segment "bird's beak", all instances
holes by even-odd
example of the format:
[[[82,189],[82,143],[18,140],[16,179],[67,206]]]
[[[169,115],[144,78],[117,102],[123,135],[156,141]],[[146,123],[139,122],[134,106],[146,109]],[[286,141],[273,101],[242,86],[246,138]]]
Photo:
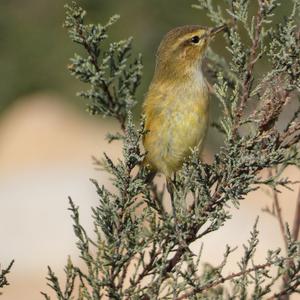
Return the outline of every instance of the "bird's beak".
[[[208,33],[209,37],[213,37],[218,33],[223,31],[228,28],[227,24],[226,24],[216,27],[210,29]]]

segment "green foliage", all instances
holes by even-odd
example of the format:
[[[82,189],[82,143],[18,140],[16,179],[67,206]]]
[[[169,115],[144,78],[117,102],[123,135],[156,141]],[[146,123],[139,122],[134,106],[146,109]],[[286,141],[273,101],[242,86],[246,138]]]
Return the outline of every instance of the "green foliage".
[[[210,49],[208,53],[208,63],[215,80],[215,93],[223,112],[221,119],[215,125],[224,136],[224,142],[211,165],[199,160],[199,154],[196,149],[171,182],[171,195],[164,188],[160,189],[151,179],[151,173],[140,166],[145,156],[139,145],[145,133],[142,120],[139,128],[133,124],[130,110],[134,104],[134,95],[140,80],[141,65],[139,59],[130,65],[127,58],[131,50],[130,41],[109,44],[107,51],[101,42],[108,38],[107,29],[114,23],[115,17],[105,25],[84,25],[85,12],[75,3],[67,7],[65,24],[73,41],[83,46],[89,57],[75,56],[70,67],[71,73],[84,82],[88,83],[90,90],[80,94],[85,98],[91,99],[91,111],[114,117],[119,120],[122,131],[114,135],[108,135],[109,142],[117,139],[123,141],[123,159],[114,162],[105,154],[103,160],[95,159],[97,165],[108,172],[115,188],[113,193],[93,179],[98,196],[98,203],[92,210],[95,234],[89,235],[80,223],[79,210],[70,198],[70,207],[80,257],[85,265],[84,269],[74,266],[70,259],[65,269],[66,282],[63,288],[53,271],[49,267],[48,283],[55,292],[57,299],[204,299],[260,299],[267,295],[271,299],[286,297],[299,291],[300,281],[300,247],[297,237],[290,234],[288,227],[282,229],[286,247],[286,253],[279,249],[267,251],[265,263],[255,264],[255,254],[258,244],[258,221],[254,226],[248,242],[244,247],[244,253],[237,265],[238,271],[225,276],[224,269],[230,255],[235,249],[226,246],[223,259],[218,266],[205,265],[200,254],[192,252],[190,245],[224,226],[231,217],[231,206],[238,208],[241,201],[252,191],[266,185],[275,190],[280,186],[289,187],[291,183],[288,179],[281,179],[280,174],[289,165],[299,165],[300,158],[297,144],[300,138],[299,106],[291,120],[281,131],[277,125],[277,121],[288,100],[299,98],[299,58],[300,34],[295,22],[299,1],[294,0],[294,10],[276,29],[270,26],[280,1],[269,1],[257,0],[258,8],[254,15],[250,15],[247,0],[227,0],[227,7],[224,11],[210,0],[198,0],[196,8],[205,10],[212,21],[218,25],[229,22],[228,29],[224,35],[230,58],[228,62]],[[269,57],[269,69],[263,74],[255,71],[262,57]],[[276,173],[265,179],[261,178],[261,171],[268,168],[276,169]],[[282,278],[283,284],[280,291],[274,294],[273,285]],[[240,30],[246,30],[249,38],[246,42],[241,36]],[[174,205],[172,213],[166,207],[170,197]],[[300,215],[297,216],[294,233],[300,225]],[[282,223],[280,211],[275,213],[269,210]],[[273,203],[278,204],[276,196]]]
[[[141,61],[141,56],[138,56],[132,63],[128,63],[130,56],[132,37],[125,40],[110,43],[107,51],[102,51],[101,46],[108,36],[107,31],[120,17],[116,15],[110,18],[106,25],[84,24],[85,11],[74,2],[70,5],[66,5],[66,19],[64,25],[69,31],[69,34],[72,41],[84,47],[87,53],[87,57],[83,57],[77,54],[71,59],[71,64],[69,67],[71,74],[81,81],[89,84],[89,89],[78,94],[89,100],[88,110],[93,114],[101,114],[105,116],[112,116],[119,120],[124,129],[127,112],[135,105],[134,95],[138,86],[140,83],[142,66]]]

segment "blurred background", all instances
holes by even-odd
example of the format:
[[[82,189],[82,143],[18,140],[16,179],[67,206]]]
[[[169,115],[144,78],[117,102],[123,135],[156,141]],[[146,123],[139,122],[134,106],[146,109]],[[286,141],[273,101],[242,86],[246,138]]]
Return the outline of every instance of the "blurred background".
[[[88,178],[96,178],[100,183],[109,185],[109,181],[105,174],[94,170],[91,158],[92,154],[100,157],[104,151],[115,159],[121,155],[120,144],[107,144],[104,137],[108,131],[113,132],[118,130],[117,124],[108,119],[92,117],[85,113],[85,106],[82,99],[75,97],[75,93],[83,87],[68,74],[66,67],[73,53],[81,50],[69,40],[67,33],[62,27],[65,1],[57,0],[0,0],[0,242],[0,263],[4,268],[12,258],[16,261],[8,278],[11,285],[5,288],[1,297],[8,300],[23,299],[41,299],[40,291],[50,291],[46,286],[47,265],[51,266],[61,278],[68,254],[72,256],[76,263],[78,253],[75,247],[71,220],[69,216],[67,196],[71,196],[80,209],[83,223],[87,228],[91,228],[90,207],[96,202],[96,193]],[[197,0],[126,0],[86,0],[80,2],[88,12],[88,21],[105,23],[111,15],[118,13],[122,16],[111,32],[111,39],[119,39],[134,36],[134,51],[143,53],[144,69],[144,78],[138,94],[140,106],[154,70],[155,51],[163,35],[173,27],[185,24],[195,24],[210,25],[208,19],[200,11],[190,8]],[[264,206],[272,201],[267,194],[261,191],[250,195],[247,200],[242,202],[241,210],[233,211],[233,218],[221,231],[211,234],[204,249],[204,259],[212,263],[220,263],[226,242],[232,245],[240,245],[248,239],[249,233],[257,215],[260,215],[261,243],[257,256],[259,260],[264,258],[268,248],[275,248],[283,245],[276,220],[261,211]],[[297,189],[295,185],[295,191],[284,191],[280,196],[283,206],[283,213],[286,220],[292,221]],[[205,151],[205,159],[210,160],[221,142],[215,131],[211,129]],[[275,20],[279,21],[290,9],[289,1],[283,1],[284,5],[277,12]],[[216,52],[226,55],[222,38],[215,40],[212,46]],[[291,168],[287,174],[294,180],[299,179],[299,171]],[[218,113],[217,105],[213,103],[213,119]],[[284,116],[290,115],[288,110]],[[260,69],[264,69],[263,62]]]

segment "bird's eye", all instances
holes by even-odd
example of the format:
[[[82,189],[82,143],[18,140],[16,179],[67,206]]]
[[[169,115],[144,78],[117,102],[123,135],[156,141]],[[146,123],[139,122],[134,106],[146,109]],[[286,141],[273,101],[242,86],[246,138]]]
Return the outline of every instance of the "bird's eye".
[[[191,40],[192,43],[197,44],[199,43],[200,39],[200,37],[198,36],[193,36]]]

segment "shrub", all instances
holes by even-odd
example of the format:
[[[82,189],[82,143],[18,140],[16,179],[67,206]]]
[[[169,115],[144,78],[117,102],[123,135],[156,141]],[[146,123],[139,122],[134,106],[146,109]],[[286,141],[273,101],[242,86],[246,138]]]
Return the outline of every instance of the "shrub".
[[[196,149],[172,182],[174,189],[173,198],[176,209],[176,215],[164,209],[169,199],[167,190],[161,189],[153,182],[149,182],[148,171],[140,167],[145,155],[140,146],[144,132],[142,119],[139,127],[133,123],[131,111],[136,104],[135,93],[141,79],[142,64],[140,56],[134,58],[131,53],[132,39],[110,42],[106,49],[102,42],[107,41],[109,29],[117,20],[118,16],[113,17],[104,25],[84,24],[85,11],[74,2],[66,7],[65,25],[72,40],[86,50],[86,56],[76,55],[72,58],[69,68],[71,74],[88,86],[87,90],[79,93],[88,103],[88,109],[91,113],[112,117],[119,121],[121,130],[116,134],[108,134],[108,143],[119,139],[123,144],[123,158],[115,163],[105,154],[103,159],[95,159],[95,163],[109,172],[117,192],[112,192],[96,181],[92,180],[98,195],[98,204],[91,210],[95,231],[93,236],[88,235],[80,222],[78,208],[70,198],[70,209],[81,260],[86,264],[84,268],[75,267],[70,258],[65,268],[66,280],[64,288],[49,266],[48,283],[55,292],[57,299],[259,299],[287,299],[290,294],[299,292],[300,278],[300,267],[299,244],[297,240],[300,223],[300,195],[297,206],[294,227],[290,230],[282,218],[277,193],[280,186],[288,188],[294,183],[280,176],[289,165],[299,166],[300,158],[297,146],[300,136],[299,114],[300,110],[300,32],[295,19],[299,18],[299,0],[291,0],[294,9],[277,26],[273,25],[273,17],[281,2],[276,0],[257,0],[257,10],[252,16],[249,11],[249,0],[226,0],[227,9],[217,6],[219,1],[198,0],[195,9],[204,9],[213,23],[219,25],[231,23],[224,35],[230,58],[226,59],[209,49],[207,57],[208,71],[214,81],[213,91],[222,108],[222,117],[213,125],[223,134],[224,142],[211,164],[201,162]],[[241,201],[251,192],[267,185],[273,189],[274,206],[266,210],[278,218],[286,249],[269,250],[264,263],[256,265],[254,256],[258,243],[258,221],[256,221],[247,243],[243,247],[245,252],[238,263],[239,271],[226,275],[223,271],[229,256],[235,249],[226,245],[223,259],[218,266],[204,265],[200,253],[192,252],[190,245],[222,227],[230,219],[233,207],[238,209]],[[283,129],[279,129],[276,122],[289,101],[299,102],[297,109]],[[262,58],[267,60],[268,66],[264,73],[255,72]],[[283,282],[280,291],[274,291],[273,286],[279,279]],[[261,177],[261,170],[270,169],[268,178]],[[187,202],[188,197],[192,197],[192,202]],[[51,299],[44,292],[45,299]]]

